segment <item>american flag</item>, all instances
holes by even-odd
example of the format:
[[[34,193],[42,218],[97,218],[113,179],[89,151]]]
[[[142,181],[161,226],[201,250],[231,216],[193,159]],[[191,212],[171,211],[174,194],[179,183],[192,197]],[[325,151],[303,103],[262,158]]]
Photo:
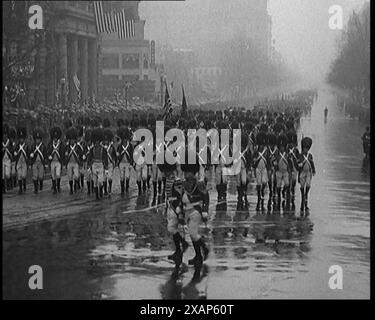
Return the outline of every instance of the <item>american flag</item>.
[[[172,109],[172,105],[170,97],[168,90],[168,86],[166,82],[165,83],[166,90],[165,93],[165,101],[163,109],[163,120],[166,120],[170,113],[171,113]]]
[[[94,7],[96,24],[98,33],[104,33],[102,32],[111,33],[117,32],[120,39],[129,38],[134,38],[135,35],[134,20],[127,20],[125,16],[125,10],[123,9],[119,12],[112,12],[114,11],[104,13],[103,10],[102,1],[94,1]]]
[[[78,74],[74,74],[73,79],[74,84],[78,94],[79,100],[81,96],[80,83],[80,82],[77,75]]]

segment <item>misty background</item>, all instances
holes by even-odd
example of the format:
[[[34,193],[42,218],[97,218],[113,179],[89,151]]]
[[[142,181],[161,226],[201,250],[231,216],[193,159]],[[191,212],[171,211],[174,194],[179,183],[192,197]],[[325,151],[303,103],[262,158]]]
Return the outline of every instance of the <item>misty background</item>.
[[[145,37],[156,41],[156,48],[163,46],[182,49],[192,49],[200,51],[205,50],[205,43],[226,37],[221,30],[212,28],[211,16],[213,11],[227,11],[222,13],[229,17],[223,24],[242,19],[247,15],[251,18],[252,12],[247,12],[254,2],[254,8],[267,3],[267,9],[271,19],[272,44],[281,57],[282,61],[302,78],[304,82],[316,83],[324,80],[328,72],[329,67],[337,52],[337,43],[341,36],[342,31],[329,29],[328,25],[329,15],[328,10],[331,5],[341,5],[343,9],[344,27],[354,9],[358,11],[367,0],[267,0],[238,0],[230,1],[214,0],[187,0],[185,1],[141,1],[139,9],[141,19],[146,19]],[[244,6],[244,10],[235,10],[234,6]]]

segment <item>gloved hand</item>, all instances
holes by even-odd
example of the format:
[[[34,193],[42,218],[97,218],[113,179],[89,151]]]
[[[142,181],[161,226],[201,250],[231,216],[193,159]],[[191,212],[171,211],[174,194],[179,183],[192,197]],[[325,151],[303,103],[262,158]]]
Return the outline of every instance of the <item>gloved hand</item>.
[[[202,221],[205,223],[207,223],[208,219],[208,212],[202,212]]]

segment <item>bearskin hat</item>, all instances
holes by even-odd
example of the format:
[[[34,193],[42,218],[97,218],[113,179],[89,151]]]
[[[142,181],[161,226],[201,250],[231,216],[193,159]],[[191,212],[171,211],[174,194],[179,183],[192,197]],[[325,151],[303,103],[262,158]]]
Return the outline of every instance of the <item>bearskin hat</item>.
[[[287,132],[287,142],[290,144],[296,144],[297,142],[297,135],[295,131],[291,130]]]
[[[104,136],[104,132],[102,128],[97,127],[92,130],[91,136],[92,140],[95,144],[95,142],[100,142],[102,141]]]
[[[3,135],[7,135],[8,137],[9,131],[9,126],[6,124],[4,124],[3,127]]]
[[[91,127],[96,128],[94,127],[99,127],[99,121],[98,123],[97,119],[92,119],[90,123]]]
[[[143,128],[147,128],[147,122],[146,118],[142,117],[139,122],[139,127]]]
[[[283,125],[279,122],[277,122],[273,127],[273,131],[277,134],[281,132],[283,129]]]
[[[76,128],[72,127],[71,127],[66,131],[66,135],[65,133],[67,139],[76,139],[78,135],[78,132]]]
[[[301,141],[301,149],[305,149],[305,148],[309,151],[312,145],[312,139],[309,137],[304,137]]]
[[[287,143],[287,138],[285,134],[280,134],[277,138],[277,144],[279,148],[282,147],[286,147]]]
[[[122,125],[119,129],[118,127],[117,134],[122,140],[126,139],[126,140],[130,139],[131,135],[130,131],[127,127],[123,126]]]
[[[83,137],[84,134],[84,130],[83,126],[78,126],[77,131],[78,137]]]
[[[90,129],[86,129],[84,135],[84,139],[86,142],[91,141],[92,135],[92,130]]]
[[[264,132],[266,133],[268,130],[268,126],[265,124],[261,124],[259,128],[259,131]]]
[[[241,144],[242,150],[246,149],[246,146],[247,148],[249,142],[249,138],[248,135],[244,134],[241,134]]]
[[[287,129],[287,130],[291,130],[294,129],[294,122],[289,120],[285,123],[285,125]]]
[[[87,127],[88,126],[90,126],[91,122],[90,118],[89,117],[85,117],[83,121],[83,125]]]
[[[16,139],[17,135],[16,129],[13,127],[9,127],[8,132],[8,137],[11,139]]]
[[[256,139],[257,145],[266,145],[267,141],[267,136],[265,132],[261,131],[257,134]]]
[[[60,139],[62,134],[61,128],[56,126],[54,127],[52,127],[50,131],[50,135],[51,139]]]
[[[106,117],[103,121],[103,128],[109,128],[111,125],[111,123],[109,119],[107,118]]]
[[[18,139],[26,139],[27,134],[27,130],[26,127],[17,127],[17,135]]]
[[[33,131],[33,137],[34,141],[36,139],[43,139],[43,132],[42,128],[38,127],[36,127]]]
[[[79,116],[77,119],[77,124],[80,126],[82,126],[84,121],[82,120],[84,120],[82,116]]]
[[[112,131],[108,128],[106,128],[106,130],[105,128],[103,132],[104,136],[104,139],[107,141],[112,141],[114,137],[114,135]]]
[[[283,121],[284,121],[282,116],[281,115],[277,117],[276,120],[277,123],[283,123]]]
[[[72,127],[73,123],[72,122],[70,119],[68,119],[64,121],[64,128],[67,129],[71,127]]]
[[[267,143],[269,146],[273,146],[276,145],[277,141],[276,135],[273,133],[269,133],[267,136]]]

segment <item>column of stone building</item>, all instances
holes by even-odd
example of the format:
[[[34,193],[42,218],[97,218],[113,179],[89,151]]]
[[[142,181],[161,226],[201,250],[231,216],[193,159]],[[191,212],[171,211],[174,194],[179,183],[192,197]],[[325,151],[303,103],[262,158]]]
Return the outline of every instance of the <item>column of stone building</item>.
[[[69,35],[68,40],[68,75],[69,97],[69,101],[70,103],[79,101],[78,100],[78,93],[73,80],[74,75],[78,74],[78,40],[77,36],[73,35]]]
[[[46,61],[47,51],[45,39],[42,39],[38,53],[39,64],[38,69],[36,75],[38,79],[38,101],[40,105],[46,106],[46,79],[45,75],[46,69]]]
[[[97,53],[98,55],[97,44],[97,40],[95,39],[90,39],[88,43],[88,75],[89,79],[88,84],[88,94],[91,99],[94,95],[97,100],[97,83],[98,65],[98,61]]]
[[[67,64],[68,66],[67,57],[67,38],[66,34],[62,33],[63,34],[59,34],[58,39],[58,76],[57,80],[58,86],[60,93],[60,102],[61,102],[63,106],[66,101],[63,95],[66,93],[67,77]],[[63,85],[63,78],[65,81],[65,85]]]
[[[85,37],[81,37],[79,40],[80,62],[80,68],[79,77],[81,88],[81,101],[83,101],[87,100],[88,94],[88,39]]]

